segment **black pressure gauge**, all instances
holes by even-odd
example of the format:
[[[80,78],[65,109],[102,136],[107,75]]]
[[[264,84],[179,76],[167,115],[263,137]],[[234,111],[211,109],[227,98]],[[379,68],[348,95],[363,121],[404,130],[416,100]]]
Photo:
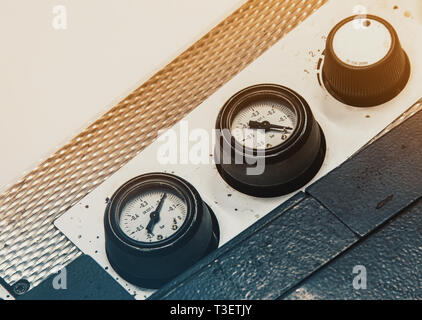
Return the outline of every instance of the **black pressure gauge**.
[[[325,140],[323,132],[314,118],[306,101],[298,94],[289,88],[273,84],[262,84],[249,87],[237,93],[226,102],[220,111],[216,123],[217,141],[215,153],[215,159],[218,171],[225,181],[234,188],[241,192],[258,197],[269,197],[287,194],[301,187],[311,180],[319,170],[325,157]]]
[[[201,198],[196,189],[189,183],[183,179],[174,175],[163,173],[149,173],[137,177],[127,182],[116,191],[109,201],[104,216],[106,251],[108,259],[114,270],[126,280],[136,285],[147,288],[158,288],[176,276],[217,247],[219,242],[219,230],[217,221],[212,211]]]

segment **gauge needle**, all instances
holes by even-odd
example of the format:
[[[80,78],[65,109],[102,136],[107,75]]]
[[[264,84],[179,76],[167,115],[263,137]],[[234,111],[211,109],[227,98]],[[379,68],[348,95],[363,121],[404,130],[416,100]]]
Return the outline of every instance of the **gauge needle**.
[[[159,202],[156,209],[150,215],[150,220],[146,228],[147,232],[152,235],[154,234],[152,232],[154,227],[159,221],[160,219],[160,212],[164,201],[166,197],[166,193],[164,193]]]
[[[249,121],[249,127],[252,129],[260,129],[269,130],[274,129],[289,130],[293,130],[293,128],[285,126],[275,125],[267,121],[257,122],[259,121],[251,121],[253,120]]]

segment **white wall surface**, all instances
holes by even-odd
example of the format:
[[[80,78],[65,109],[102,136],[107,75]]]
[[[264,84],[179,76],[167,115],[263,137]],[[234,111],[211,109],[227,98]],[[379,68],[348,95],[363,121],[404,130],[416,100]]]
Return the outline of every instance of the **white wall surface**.
[[[4,190],[67,142],[138,86],[176,57],[246,1],[241,0],[37,0],[0,0],[0,192]],[[67,30],[56,30],[52,24],[55,15],[52,10],[58,5],[64,5],[67,13]]]

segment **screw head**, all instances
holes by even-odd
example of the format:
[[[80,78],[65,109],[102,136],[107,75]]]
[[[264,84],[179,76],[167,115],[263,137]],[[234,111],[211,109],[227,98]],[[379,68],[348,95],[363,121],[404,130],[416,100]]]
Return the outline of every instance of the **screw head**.
[[[25,279],[20,279],[22,280],[17,281],[12,287],[13,292],[17,295],[21,295],[25,293],[29,290],[30,286],[30,285],[29,281]]]

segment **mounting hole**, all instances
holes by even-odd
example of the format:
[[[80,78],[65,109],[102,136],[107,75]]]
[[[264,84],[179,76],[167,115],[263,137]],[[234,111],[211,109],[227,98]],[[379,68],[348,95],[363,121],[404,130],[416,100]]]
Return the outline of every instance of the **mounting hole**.
[[[29,281],[25,279],[22,279],[18,281],[12,286],[12,289],[13,293],[17,295],[21,295],[25,293],[29,290],[30,286],[30,282]]]

